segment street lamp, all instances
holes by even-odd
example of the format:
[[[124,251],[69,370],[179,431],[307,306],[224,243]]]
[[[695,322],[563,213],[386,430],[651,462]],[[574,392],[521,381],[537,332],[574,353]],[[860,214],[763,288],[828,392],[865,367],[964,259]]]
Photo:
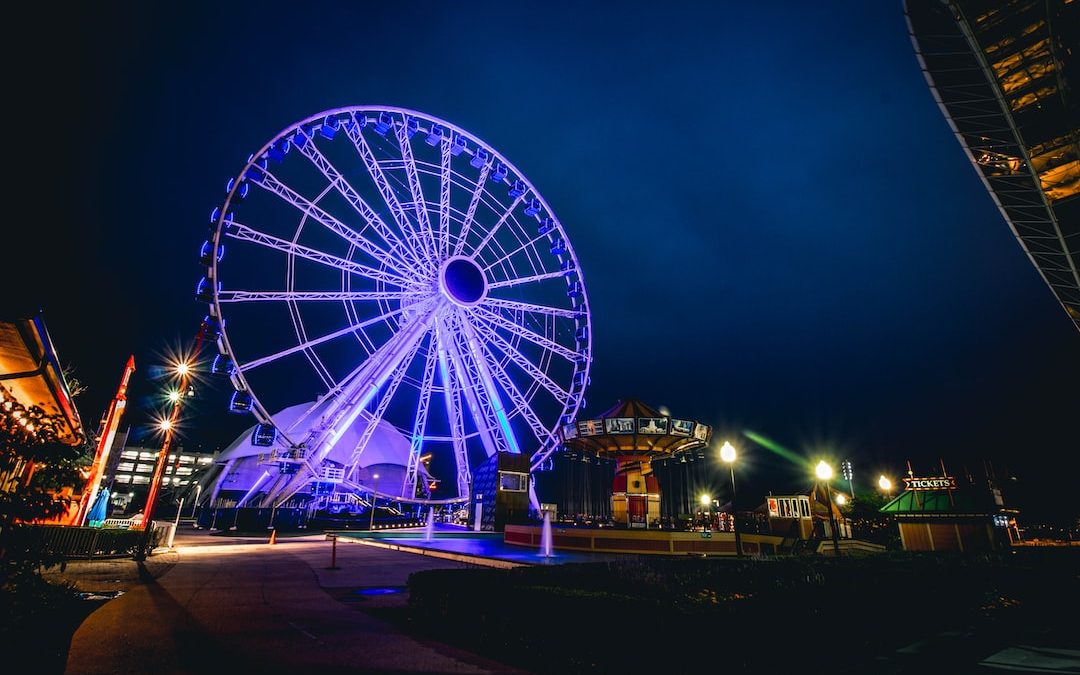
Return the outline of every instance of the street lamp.
[[[710,495],[702,493],[699,498],[705,522],[703,524],[703,532],[711,529],[711,509],[712,499]]]
[[[168,393],[168,400],[174,404],[180,400],[181,396],[180,392],[176,390],[173,390]]]
[[[839,506],[844,506],[847,502],[847,497],[841,493],[836,496],[836,504]]]
[[[728,464],[730,474],[732,490],[732,523],[735,536],[735,541],[737,556],[741,557],[743,553],[741,545],[741,537],[737,517],[737,494],[733,467],[737,456],[736,450],[729,442],[725,441],[720,450],[720,456],[722,461]]]
[[[377,485],[378,487],[379,474],[373,474],[374,482],[374,488],[372,494],[371,511],[369,523],[369,531],[373,531],[373,524],[375,513],[377,498]]]
[[[892,481],[884,475],[881,475],[878,480],[878,484],[881,490],[886,493],[887,497],[891,498]]]
[[[830,482],[833,475],[833,468],[823,460],[816,465],[815,471],[817,478],[826,484],[826,504],[828,509],[834,550],[834,556],[839,557],[838,531],[833,510]]]

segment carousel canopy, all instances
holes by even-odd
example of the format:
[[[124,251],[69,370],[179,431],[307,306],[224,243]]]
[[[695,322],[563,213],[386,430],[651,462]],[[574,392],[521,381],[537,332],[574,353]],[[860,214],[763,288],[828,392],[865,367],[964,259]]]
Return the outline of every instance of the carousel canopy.
[[[560,431],[561,440],[568,448],[623,458],[642,457],[656,459],[707,446],[713,432],[710,426],[688,419],[669,416],[637,399],[628,399],[595,417],[563,425]]]

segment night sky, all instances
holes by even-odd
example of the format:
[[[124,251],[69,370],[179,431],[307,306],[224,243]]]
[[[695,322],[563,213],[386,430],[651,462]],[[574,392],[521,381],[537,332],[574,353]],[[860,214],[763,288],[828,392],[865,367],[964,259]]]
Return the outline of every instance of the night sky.
[[[78,402],[85,423],[95,427],[130,353],[140,363],[132,421],[150,408],[149,368],[168,348],[192,337],[206,308],[192,300],[207,215],[247,156],[288,124],[327,108],[361,104],[400,105],[450,120],[490,143],[527,174],[559,216],[583,266],[594,320],[594,360],[587,414],[601,411],[631,396],[717,426],[717,437],[736,440],[747,460],[740,470],[748,495],[803,487],[806,473],[741,436],[749,428],[805,455],[853,459],[859,487],[886,470],[898,478],[910,458],[918,475],[932,472],[941,456],[952,474],[981,473],[985,457],[1030,517],[1076,517],[1076,502],[1063,497],[1080,469],[1080,337],[1011,234],[934,102],[914,55],[899,1],[835,3],[588,3],[327,3],[295,5],[220,3],[221,7],[88,6],[21,25],[9,83],[8,167],[17,173],[3,266],[22,306],[42,307],[60,356],[90,388]],[[190,441],[222,446],[236,434],[238,422],[218,413],[228,398],[222,391],[203,397]],[[58,54],[61,70],[43,65]]]

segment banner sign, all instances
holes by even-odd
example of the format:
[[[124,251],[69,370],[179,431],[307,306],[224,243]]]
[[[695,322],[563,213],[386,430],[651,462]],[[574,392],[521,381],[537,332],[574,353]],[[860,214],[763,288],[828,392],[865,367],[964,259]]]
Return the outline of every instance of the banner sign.
[[[910,478],[904,478],[906,485],[906,489],[914,491],[923,490],[952,490],[957,489],[957,483],[955,477],[947,476],[938,476],[940,477]]]

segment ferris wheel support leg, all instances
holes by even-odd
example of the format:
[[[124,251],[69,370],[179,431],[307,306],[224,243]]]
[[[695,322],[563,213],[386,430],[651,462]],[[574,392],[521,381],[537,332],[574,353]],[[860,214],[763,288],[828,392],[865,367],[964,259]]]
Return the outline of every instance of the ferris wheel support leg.
[[[466,372],[466,364],[458,344],[457,324],[448,317],[439,323],[439,333],[446,336],[444,343],[452,371],[451,378],[455,378],[455,386],[463,395],[487,456],[492,457],[499,449],[496,439],[492,433],[490,425],[485,421],[474,386]]]
[[[452,326],[451,355],[478,427],[487,430],[486,436],[491,442],[487,448],[489,456],[499,451],[520,454],[520,447],[511,427],[497,389],[488,371],[481,347],[474,333],[470,333],[466,326],[467,322],[460,317],[452,317],[447,323]]]
[[[438,356],[446,409],[449,421],[455,460],[457,495],[461,497],[469,497],[469,487],[471,483],[471,469],[464,434],[464,428],[461,410],[459,403],[457,383],[451,375],[448,361],[445,330],[437,333],[438,343]]]
[[[415,498],[420,461],[431,398],[435,373],[437,336],[433,336],[430,348],[426,357],[416,413],[410,443],[410,449],[401,495]]]
[[[415,316],[407,327],[392,338],[371,356],[352,382],[344,388],[340,396],[325,412],[325,422],[312,429],[304,443],[310,450],[303,469],[284,486],[267,495],[266,501],[272,500],[296,483],[302,484],[317,476],[322,462],[380,389],[407,359],[415,354],[416,348],[432,324],[443,303],[435,303],[425,311]]]

